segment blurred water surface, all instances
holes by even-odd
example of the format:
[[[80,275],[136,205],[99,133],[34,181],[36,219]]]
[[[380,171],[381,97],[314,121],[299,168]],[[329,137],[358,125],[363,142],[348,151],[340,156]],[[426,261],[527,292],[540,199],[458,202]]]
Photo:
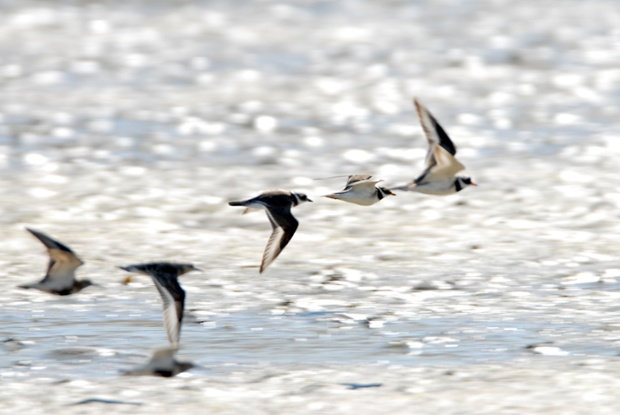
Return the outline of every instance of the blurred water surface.
[[[616,1],[303,1],[193,1],[163,2],[31,1],[0,1],[0,224],[4,241],[0,249],[0,281],[6,293],[0,309],[1,411],[39,413],[148,413],[205,410],[215,414],[316,413],[450,413],[582,413],[617,414],[620,285],[617,159],[620,154],[620,11]],[[403,193],[367,208],[320,197],[343,186],[345,178],[316,179],[364,172],[383,179],[387,185],[402,184],[420,173],[427,145],[410,101],[414,95],[427,105],[459,146],[458,156],[479,186],[445,198]],[[146,276],[123,286],[124,273],[115,266],[154,260],[188,261],[206,270],[181,277],[188,296],[180,356],[201,366],[172,380],[121,378],[118,373],[145,362],[153,349],[166,344],[159,296]],[[275,187],[306,192],[315,202],[294,209],[301,226],[289,246],[262,276],[257,267],[271,228],[263,212],[245,215],[225,203]],[[43,247],[23,229],[29,225],[68,244],[86,263],[78,272],[101,285],[63,299],[15,288],[42,276],[47,260]]]

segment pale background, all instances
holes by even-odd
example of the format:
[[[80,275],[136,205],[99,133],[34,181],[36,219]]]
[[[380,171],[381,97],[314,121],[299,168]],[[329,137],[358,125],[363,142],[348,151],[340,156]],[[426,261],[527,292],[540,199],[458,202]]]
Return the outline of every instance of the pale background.
[[[617,414],[620,409],[620,296],[618,162],[620,147],[620,10],[616,0],[438,1],[191,1],[163,2],[31,1],[0,1],[0,283],[6,295],[0,306],[0,412],[37,414],[162,413],[257,414]],[[343,187],[345,179],[313,179],[367,172],[397,186],[416,176],[422,169],[426,143],[410,101],[416,95],[438,118],[459,148],[458,157],[479,186],[445,198],[404,193],[369,208],[320,197]],[[188,301],[180,357],[202,366],[174,379],[120,377],[118,373],[144,363],[153,349],[166,344],[159,296],[146,276],[125,287],[119,266],[154,260],[190,261],[206,271],[181,277]],[[250,197],[271,186],[305,192],[316,201],[294,209],[301,226],[289,246],[262,276],[257,268],[271,228],[263,212],[243,215],[226,201]],[[23,229],[29,225],[71,246],[86,263],[77,274],[101,284],[74,296],[62,298],[15,288],[42,277],[47,260],[43,246]],[[91,398],[108,401],[75,405]]]

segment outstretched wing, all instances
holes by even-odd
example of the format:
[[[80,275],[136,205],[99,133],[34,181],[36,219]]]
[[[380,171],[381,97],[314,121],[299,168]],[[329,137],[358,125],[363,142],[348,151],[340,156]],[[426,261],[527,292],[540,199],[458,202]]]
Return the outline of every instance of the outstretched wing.
[[[49,260],[45,277],[41,282],[45,282],[49,287],[58,290],[70,289],[73,285],[75,280],[74,277],[76,269],[83,264],[82,260],[76,256],[74,252],[67,246],[55,240],[43,233],[29,228],[25,228],[32,234],[43,243],[47,250],[50,259]]]
[[[435,146],[433,153],[432,162],[419,177],[414,180],[415,185],[428,182],[436,182],[451,179],[460,171],[464,169],[464,166],[447,151],[442,146]]]
[[[426,157],[426,167],[423,173],[412,182],[418,184],[445,180],[454,177],[455,174],[464,169],[464,166],[454,157],[457,151],[456,147],[445,131],[430,112],[416,99],[413,100],[424,132],[428,142],[428,149]]]
[[[290,241],[298,227],[298,222],[292,214],[289,207],[280,209],[268,208],[267,215],[272,226],[272,232],[265,248],[259,272],[261,273],[275,260]]]
[[[433,156],[431,150],[434,146],[438,145],[442,147],[453,156],[455,156],[457,151],[456,147],[445,131],[432,114],[416,98],[414,102],[416,110],[426,137],[429,142],[429,150],[427,153],[427,164],[429,158]]]
[[[169,341],[173,346],[179,344],[184,309],[185,293],[178,281],[179,269],[178,264],[166,263],[147,263],[143,264],[126,266],[120,268],[126,271],[139,273],[150,276],[154,283],[163,301],[163,315],[164,325]]]
[[[178,282],[177,274],[167,274],[159,273],[151,276],[160,295],[163,301],[163,316],[165,329],[170,343],[174,345],[179,343],[184,309],[185,293]]]

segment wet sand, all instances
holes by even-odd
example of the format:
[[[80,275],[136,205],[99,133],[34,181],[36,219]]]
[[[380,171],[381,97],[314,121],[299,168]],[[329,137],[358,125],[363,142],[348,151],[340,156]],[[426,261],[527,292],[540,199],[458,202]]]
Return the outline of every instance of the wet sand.
[[[5,2],[0,6],[5,23],[0,28],[0,193],[0,222],[4,243],[0,248],[0,281],[6,298],[0,307],[0,413],[159,413],[204,411],[213,414],[245,413],[540,414],[617,413],[620,278],[617,179],[620,84],[618,26],[620,14],[614,1],[574,2],[528,1],[517,4],[490,0],[463,2],[312,2],[289,5],[270,1],[116,5],[93,3]],[[320,197],[343,187],[345,178],[314,180],[338,175],[371,174],[390,186],[403,184],[422,170],[426,143],[410,100],[417,95],[448,131],[458,148],[458,157],[479,186],[444,198],[404,193],[367,208]],[[157,260],[191,261],[205,271],[180,278],[188,296],[179,357],[201,366],[174,379],[126,378],[119,374],[145,362],[153,349],[166,344],[159,296],[149,279],[137,277],[127,286],[117,266]],[[303,191],[316,201],[293,210],[301,225],[290,244],[263,275],[257,269],[271,228],[263,212],[244,215],[226,204],[274,187]],[[77,273],[101,284],[74,296],[60,298],[15,287],[41,277],[48,261],[43,247],[23,229],[29,225],[69,245],[86,263]]]

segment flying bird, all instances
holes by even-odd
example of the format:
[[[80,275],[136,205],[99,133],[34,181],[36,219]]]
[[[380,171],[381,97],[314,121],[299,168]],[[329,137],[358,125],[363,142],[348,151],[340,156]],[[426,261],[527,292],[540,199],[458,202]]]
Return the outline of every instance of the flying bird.
[[[169,341],[174,346],[179,344],[184,309],[185,293],[178,281],[178,277],[186,273],[195,270],[199,270],[192,264],[182,263],[178,263],[156,262],[158,263],[149,263],[119,267],[124,270],[130,272],[137,272],[151,277],[163,301],[163,314],[164,324]]]
[[[391,190],[411,191],[434,195],[449,195],[460,191],[470,185],[476,185],[470,177],[456,176],[456,174],[465,168],[455,157],[457,149],[445,131],[430,112],[416,99],[414,100],[415,107],[429,145],[426,157],[426,166],[424,172],[408,184],[398,187],[391,188]]]
[[[68,295],[78,292],[87,287],[94,284],[88,279],[80,280],[75,279],[75,270],[84,263],[69,247],[55,240],[43,233],[29,228],[25,229],[42,242],[47,249],[49,257],[49,261],[45,277],[41,281],[24,285],[20,285],[19,288],[30,289],[36,289],[61,296]]]
[[[171,377],[188,370],[195,366],[190,362],[179,362],[174,358],[179,346],[173,345],[164,348],[156,349],[150,360],[145,366],[130,370],[124,373],[125,376],[135,376],[148,375],[166,377]]]
[[[325,197],[352,203],[364,206],[369,206],[378,202],[387,196],[395,196],[395,194],[388,188],[381,186],[376,185],[383,180],[371,180],[373,176],[367,175],[349,175],[347,181],[346,186],[342,191],[326,195]]]
[[[264,208],[272,226],[272,233],[268,240],[262,259],[259,271],[261,273],[274,261],[290,241],[297,229],[299,224],[291,212],[291,208],[305,202],[313,202],[305,194],[287,191],[279,189],[268,190],[255,197],[242,201],[235,201],[229,202],[229,206],[241,206],[246,207],[245,213],[250,208]]]

